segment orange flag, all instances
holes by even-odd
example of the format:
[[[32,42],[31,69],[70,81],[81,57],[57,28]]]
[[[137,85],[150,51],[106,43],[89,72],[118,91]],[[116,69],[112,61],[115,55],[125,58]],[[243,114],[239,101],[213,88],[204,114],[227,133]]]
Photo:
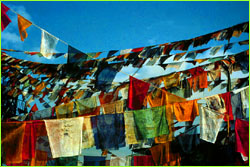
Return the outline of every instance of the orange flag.
[[[18,16],[18,27],[20,35],[22,41],[24,41],[25,38],[27,38],[28,34],[27,35],[26,29],[32,25],[32,23],[30,21],[19,15]]]

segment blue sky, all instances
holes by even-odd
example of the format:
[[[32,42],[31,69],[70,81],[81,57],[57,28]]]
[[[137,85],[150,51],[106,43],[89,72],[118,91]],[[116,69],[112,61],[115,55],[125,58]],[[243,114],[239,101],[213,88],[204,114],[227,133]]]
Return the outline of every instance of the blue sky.
[[[30,2],[12,1],[3,3],[52,34],[82,51],[87,52],[108,51],[108,50],[133,48],[176,41],[191,38],[235,25],[249,20],[249,7],[248,2],[83,2],[45,2]],[[33,26],[27,29],[28,37],[23,43],[19,37],[19,33],[17,27],[17,16],[11,12],[7,13],[13,21],[2,34],[2,48],[13,49],[20,49],[30,51],[40,51],[41,31]],[[59,42],[55,51],[62,52],[67,52],[67,46]],[[24,56],[19,57],[37,61],[41,61],[37,58]]]

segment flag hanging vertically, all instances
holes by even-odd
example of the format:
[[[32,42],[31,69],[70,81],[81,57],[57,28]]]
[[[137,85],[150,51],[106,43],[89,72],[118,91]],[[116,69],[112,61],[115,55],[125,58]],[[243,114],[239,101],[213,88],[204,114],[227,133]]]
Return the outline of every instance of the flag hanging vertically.
[[[32,23],[30,21],[19,15],[18,16],[18,27],[21,39],[21,41],[24,41],[25,38],[27,38],[28,34],[27,35],[26,29],[32,25]]]
[[[51,59],[52,56],[55,48],[57,44],[59,39],[53,36],[47,32],[43,30],[42,29],[42,34],[41,43],[40,52],[45,58],[50,59]]]
[[[2,3],[1,4],[1,29],[2,33],[3,31],[8,25],[11,21],[7,14],[5,13],[10,9]]]

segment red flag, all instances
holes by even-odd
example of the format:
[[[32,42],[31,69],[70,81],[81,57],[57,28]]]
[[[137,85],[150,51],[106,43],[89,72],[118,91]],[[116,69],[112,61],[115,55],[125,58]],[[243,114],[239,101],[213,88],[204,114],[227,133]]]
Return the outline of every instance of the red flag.
[[[144,100],[147,94],[150,84],[143,81],[137,79],[131,76],[130,77],[130,81],[128,95],[128,108],[136,110],[137,109],[141,109],[143,105]]]
[[[227,93],[220,94],[220,97],[222,97],[225,103],[226,110],[226,114],[228,115],[225,115],[224,120],[225,121],[227,121],[227,119],[228,121],[227,116],[229,116],[229,120],[230,120],[234,120],[233,114],[232,111],[231,97],[231,93],[229,92],[225,92]]]
[[[141,47],[139,48],[135,48],[130,51],[134,52],[141,52],[144,48],[145,47]]]
[[[35,104],[34,104],[31,109],[31,110],[29,111],[34,112],[38,111],[37,105]]]
[[[236,144],[236,152],[240,152],[244,157],[249,157],[249,122],[244,120],[236,119],[235,128]]]
[[[11,21],[7,14],[5,13],[10,9],[2,3],[1,4],[1,31],[3,31],[8,25]]]

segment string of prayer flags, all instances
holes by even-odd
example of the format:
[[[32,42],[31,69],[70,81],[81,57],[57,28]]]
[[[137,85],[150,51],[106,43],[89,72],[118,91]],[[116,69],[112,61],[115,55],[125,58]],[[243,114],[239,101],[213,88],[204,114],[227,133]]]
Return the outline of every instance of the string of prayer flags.
[[[54,50],[55,49],[59,39],[53,36],[47,32],[43,30],[42,29],[41,41],[40,52],[45,58],[50,59],[52,58]]]
[[[2,3],[1,4],[1,29],[2,33],[4,30],[8,25],[11,21],[7,14],[6,13],[9,9],[7,6]]]
[[[20,15],[18,15],[18,27],[20,35],[21,41],[25,41],[23,40],[28,37],[28,35],[26,31],[26,29],[32,25],[32,22],[31,22]]]
[[[141,109],[143,105],[144,100],[147,94],[150,84],[146,82],[139,80],[131,76],[129,78],[130,80],[128,94],[128,108],[131,109],[135,110],[137,109]]]

